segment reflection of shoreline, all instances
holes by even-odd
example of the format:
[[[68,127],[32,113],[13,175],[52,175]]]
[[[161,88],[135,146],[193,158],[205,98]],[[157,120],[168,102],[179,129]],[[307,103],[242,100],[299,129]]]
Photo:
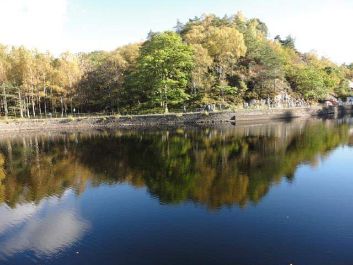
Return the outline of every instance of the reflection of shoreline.
[[[113,116],[115,115],[105,116],[65,117],[45,119],[20,119],[8,120],[0,126],[0,133],[4,132],[35,131],[62,131],[97,129],[120,129],[143,128],[157,128],[173,126],[182,126],[188,124],[197,126],[202,123],[213,124],[218,124],[231,122],[236,120],[242,121],[267,120],[265,121],[278,120],[283,120],[287,121],[296,118],[311,118],[320,115],[325,115],[326,112],[320,107],[297,107],[293,108],[256,109],[252,110],[248,109],[233,111],[210,112],[205,115],[205,112],[172,113],[166,114],[125,115]],[[349,109],[345,112],[349,113]]]
[[[0,212],[7,213],[1,215],[0,220],[1,226],[0,235],[3,239],[0,243],[0,259],[11,256],[19,252],[32,251],[38,256],[50,256],[55,254],[79,241],[89,228],[89,224],[79,216],[78,209],[70,204],[70,197],[73,196],[72,192],[66,191],[63,197],[59,199],[54,197],[48,198],[41,201],[39,205],[29,204],[20,205],[14,209],[8,209],[4,206],[0,206]]]
[[[69,118],[65,117],[46,119],[22,119],[8,120],[0,126],[0,133],[26,131],[71,131],[76,130],[105,129],[149,129],[156,129],[185,126],[192,126],[196,127],[206,125],[206,127],[215,126],[217,127],[225,123],[233,124],[244,123],[253,123],[259,121],[265,121],[267,122],[279,120],[290,122],[297,118],[304,119],[308,119],[320,117],[325,118],[329,118],[334,114],[333,111],[341,117],[352,113],[351,106],[342,106],[335,110],[313,106],[309,107],[275,108],[245,109],[239,109],[235,111],[228,110],[213,112],[191,112],[181,113],[155,114],[107,116],[95,116],[73,117]]]
[[[85,190],[88,181],[94,185],[128,183],[137,187],[146,187],[149,193],[164,203],[179,203],[190,200],[212,208],[236,205],[244,207],[249,203],[258,203],[267,193],[272,185],[294,178],[297,165],[304,163],[315,164],[319,155],[323,156],[342,143],[348,143],[349,133],[349,126],[345,124],[338,125],[335,121],[324,121],[315,120],[303,122],[295,121],[291,123],[274,123],[263,125],[239,126],[231,128],[185,129],[150,131],[127,131],[74,133],[70,134],[29,135],[0,141],[0,149],[3,159],[0,180],[0,201],[13,207],[22,202],[39,202],[47,196],[60,196],[69,188],[79,194]]]
[[[141,127],[133,128],[106,129],[98,128],[90,128],[84,129],[76,128],[72,128],[68,130],[44,130],[36,131],[34,130],[9,132],[5,131],[0,133],[0,144],[9,141],[21,141],[25,138],[35,138],[33,137],[55,140],[61,139],[67,136],[89,137],[99,137],[103,134],[107,135],[116,134],[121,135],[125,134],[152,133],[172,132],[180,129],[190,131],[206,131],[224,132],[230,134],[236,133],[240,135],[245,131],[252,130],[252,134],[257,130],[263,131],[263,128],[282,130],[284,129],[299,130],[309,124],[315,124],[324,123],[330,126],[337,124],[346,124],[353,125],[353,118],[347,118],[336,120],[331,119],[323,120],[315,117],[310,119],[304,118],[294,118],[291,122],[287,122],[280,120],[274,120],[270,121],[262,120],[256,120],[251,122],[242,122],[236,125],[232,125],[231,123],[209,124],[181,125],[164,125],[158,128],[145,128]]]
[[[257,120],[249,122],[242,122],[236,125],[236,126],[230,123],[209,124],[179,125],[164,125],[158,128],[152,127],[121,128],[117,129],[101,128],[88,128],[84,129],[79,127],[60,130],[61,129],[53,130],[42,130],[14,131],[1,131],[0,136],[0,142],[11,140],[22,140],[23,137],[27,138],[37,136],[35,137],[56,138],[63,138],[65,135],[76,134],[89,137],[98,136],[103,132],[110,134],[115,132],[124,133],[137,133],[141,132],[148,133],[156,133],[166,131],[174,131],[178,129],[191,130],[189,131],[198,130],[210,130],[231,132],[253,127],[253,128],[266,126],[269,127],[290,125],[288,126],[293,128],[293,125],[305,125],[306,123],[321,122],[322,120],[315,117],[309,120],[306,118],[299,118],[293,119],[293,121],[289,123],[284,121],[278,120],[267,121],[265,120]]]

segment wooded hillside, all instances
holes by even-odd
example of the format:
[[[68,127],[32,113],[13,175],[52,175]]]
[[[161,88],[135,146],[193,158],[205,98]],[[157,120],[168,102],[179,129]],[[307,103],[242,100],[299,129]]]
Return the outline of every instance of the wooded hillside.
[[[185,24],[178,22],[174,30],[160,33],[150,32],[145,42],[126,45],[110,52],[102,51],[75,54],[65,53],[57,58],[50,54],[24,48],[0,46],[0,70],[1,114],[22,117],[33,117],[53,114],[62,115],[79,112],[132,113],[151,113],[185,109],[194,110],[208,104],[220,105],[224,108],[235,108],[241,106],[246,102],[263,99],[267,102],[274,101],[277,95],[284,93],[294,100],[301,100],[307,102],[317,102],[331,95],[344,98],[352,94],[349,82],[353,77],[353,65],[338,65],[325,58],[321,58],[312,53],[302,53],[295,49],[295,40],[290,36],[283,38],[279,36],[269,40],[267,24],[256,18],[248,19],[240,13],[222,18],[212,15],[207,15],[191,19]]]

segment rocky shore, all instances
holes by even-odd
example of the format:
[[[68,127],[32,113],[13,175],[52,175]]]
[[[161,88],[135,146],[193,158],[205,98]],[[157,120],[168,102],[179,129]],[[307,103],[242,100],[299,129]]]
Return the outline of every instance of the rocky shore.
[[[179,113],[175,114],[165,114],[143,115],[110,116],[76,117],[44,119],[3,119],[0,123],[0,133],[26,131],[62,131],[94,129],[151,128],[157,128],[165,126],[180,126],[184,125],[207,126],[217,126],[223,124],[233,125],[242,124],[249,124],[261,121],[263,122],[277,120],[281,120],[290,121],[297,118],[326,117],[353,114],[353,110],[352,106],[341,107],[321,108],[317,107],[313,108],[299,108],[255,110],[242,110],[236,111],[214,112]]]

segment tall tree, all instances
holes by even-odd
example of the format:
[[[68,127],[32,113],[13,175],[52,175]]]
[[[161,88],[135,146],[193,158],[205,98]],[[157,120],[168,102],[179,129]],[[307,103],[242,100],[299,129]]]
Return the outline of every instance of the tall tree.
[[[192,46],[194,53],[194,67],[191,74],[191,89],[190,93],[193,98],[197,100],[201,100],[201,102],[207,103],[208,93],[211,88],[212,78],[210,71],[213,61],[211,57],[208,53],[207,49],[203,48],[201,44],[194,44],[190,46]]]
[[[8,115],[8,103],[7,98],[8,100],[7,87],[7,73],[8,63],[6,51],[6,47],[1,45],[0,46],[0,85],[2,92],[2,98],[4,111],[6,118]]]
[[[192,48],[184,43],[179,35],[173,32],[165,32],[152,36],[151,40],[146,42],[142,47],[137,67],[140,89],[146,93],[148,98],[153,102],[157,103],[168,112],[168,105],[175,105],[183,102],[189,97],[186,92],[186,88],[189,81],[190,75],[193,65],[193,53]]]

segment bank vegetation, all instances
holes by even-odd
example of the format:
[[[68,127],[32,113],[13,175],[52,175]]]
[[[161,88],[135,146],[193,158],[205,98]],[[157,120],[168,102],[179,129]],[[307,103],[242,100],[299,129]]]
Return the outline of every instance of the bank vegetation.
[[[110,52],[102,51],[74,54],[67,52],[58,57],[23,47],[14,47],[0,46],[0,85],[1,103],[0,108],[2,116],[32,117],[56,115],[61,116],[78,113],[116,113],[125,114],[148,113],[162,113],[171,110],[195,110],[207,105],[214,105],[224,109],[231,109],[243,106],[250,102],[264,102],[268,104],[276,102],[279,96],[287,102],[296,102],[315,103],[333,96],[344,98],[352,94],[350,83],[353,77],[353,64],[338,65],[326,58],[322,58],[313,53],[300,53],[295,46],[295,41],[291,36],[270,38],[266,24],[257,18],[247,19],[241,12],[235,15],[222,17],[212,15],[205,15],[191,19],[185,23],[178,22],[174,30],[163,32],[150,32],[145,42],[126,45]]]

